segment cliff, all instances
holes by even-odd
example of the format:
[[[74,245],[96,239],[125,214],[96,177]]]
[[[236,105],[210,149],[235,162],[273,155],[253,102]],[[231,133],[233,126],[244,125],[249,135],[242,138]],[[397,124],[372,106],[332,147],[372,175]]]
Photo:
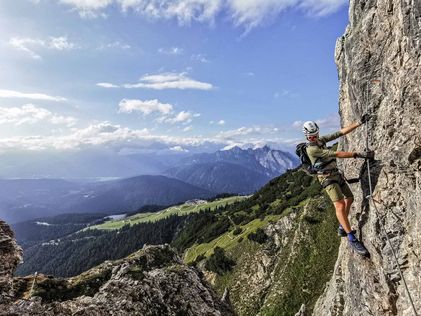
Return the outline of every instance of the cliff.
[[[19,278],[13,278],[12,274],[17,264],[21,259],[21,250],[16,244],[10,229],[4,222],[0,222],[0,258],[1,262],[0,271],[0,315],[182,315],[207,315],[211,316],[234,315],[232,309],[229,304],[221,301],[210,287],[203,279],[201,273],[194,269],[183,264],[181,260],[169,246],[149,246],[123,259],[115,261],[108,261],[73,278],[56,278],[42,275]]]
[[[369,194],[367,179],[367,167],[363,161],[350,159],[343,161],[342,167],[350,178],[361,174],[362,180],[360,186],[354,184],[355,202],[352,212],[352,223],[371,254],[371,260],[366,260],[351,252],[344,240],[341,244],[334,274],[314,310],[314,315],[415,315],[385,234],[385,230],[390,239],[417,310],[421,312],[421,177],[420,173],[421,161],[421,57],[421,2],[417,0],[350,0],[350,21],[345,33],[337,42],[335,55],[340,79],[340,113],[343,126],[358,120],[368,107],[373,117],[369,124],[369,146],[376,152],[376,161],[370,165],[375,199],[378,203],[378,213],[365,197]],[[343,150],[362,151],[365,147],[365,129],[361,127],[347,136],[341,145]]]
[[[0,220],[0,304],[8,301],[12,298],[13,294],[12,288],[13,288],[12,276],[18,263],[22,261],[22,250],[17,244],[14,238],[14,234],[10,228],[5,222]]]

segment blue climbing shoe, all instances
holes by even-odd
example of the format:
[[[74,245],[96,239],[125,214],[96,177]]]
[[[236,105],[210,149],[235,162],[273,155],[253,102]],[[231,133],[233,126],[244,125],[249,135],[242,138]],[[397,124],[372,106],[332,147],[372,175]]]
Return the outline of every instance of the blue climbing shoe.
[[[368,251],[365,247],[362,242],[361,242],[354,236],[354,232],[350,232],[348,235],[348,238],[349,244],[353,250],[357,252],[360,255],[365,257],[369,257],[370,255]]]

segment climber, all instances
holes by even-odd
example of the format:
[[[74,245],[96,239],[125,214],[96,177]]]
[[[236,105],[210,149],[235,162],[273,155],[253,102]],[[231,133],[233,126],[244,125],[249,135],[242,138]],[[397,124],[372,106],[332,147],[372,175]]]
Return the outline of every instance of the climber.
[[[371,117],[365,113],[361,118],[359,123],[355,123],[343,128],[339,131],[329,135],[319,137],[319,127],[314,121],[306,121],[303,126],[303,131],[308,141],[307,148],[307,154],[314,169],[317,170],[317,177],[322,186],[326,191],[335,206],[337,218],[340,224],[338,228],[338,235],[342,237],[348,237],[349,244],[358,254],[369,257],[369,253],[362,243],[355,236],[356,231],[352,230],[348,218],[349,213],[353,199],[353,195],[341,171],[337,169],[336,158],[355,158],[374,159],[374,151],[360,153],[356,152],[335,151],[326,147],[326,143],[345,135],[351,132],[368,121]]]

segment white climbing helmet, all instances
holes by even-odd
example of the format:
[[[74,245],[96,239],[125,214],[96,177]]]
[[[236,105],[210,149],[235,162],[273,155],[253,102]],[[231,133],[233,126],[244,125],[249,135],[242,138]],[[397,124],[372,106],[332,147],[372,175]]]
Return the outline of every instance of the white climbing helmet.
[[[319,132],[319,128],[316,122],[312,121],[308,121],[303,124],[303,131],[306,136],[314,136],[318,134]]]

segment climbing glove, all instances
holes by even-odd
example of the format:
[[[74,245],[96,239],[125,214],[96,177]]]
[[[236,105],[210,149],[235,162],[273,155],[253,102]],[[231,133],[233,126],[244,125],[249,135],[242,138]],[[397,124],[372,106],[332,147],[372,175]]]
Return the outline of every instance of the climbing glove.
[[[359,153],[357,152],[353,154],[354,159],[355,158],[357,158],[372,159],[370,160],[374,159],[374,151],[369,150],[371,151],[366,151]]]
[[[363,124],[367,122],[371,119],[371,115],[367,113],[363,115],[362,116],[360,119],[360,124]]]

